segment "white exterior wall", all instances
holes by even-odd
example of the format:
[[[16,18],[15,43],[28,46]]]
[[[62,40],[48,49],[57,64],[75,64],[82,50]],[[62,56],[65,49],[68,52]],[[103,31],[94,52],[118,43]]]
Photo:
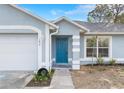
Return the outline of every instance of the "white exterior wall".
[[[42,58],[42,62],[43,64],[41,65],[47,66],[45,65],[49,63],[47,62],[48,63],[44,63],[47,61],[45,54],[46,56],[45,51],[46,53],[46,48],[48,45],[44,43],[48,43],[50,42],[46,42],[46,35],[49,40],[49,36],[45,34],[50,34],[48,33],[45,33],[46,29],[47,31],[48,32],[49,26],[49,25],[44,22],[41,21],[35,18],[34,17],[27,14],[17,9],[15,9],[15,8],[8,5],[0,5],[0,15],[1,13],[0,18],[0,25],[9,26],[11,25],[16,26],[31,26],[36,28],[40,30],[42,34],[43,38],[42,36],[42,42],[41,40],[42,44],[41,46],[42,48],[42,55],[41,53]],[[0,30],[0,33],[5,33],[9,31],[10,31],[10,34],[13,30],[14,34],[15,32],[20,33],[20,32],[23,33],[35,33],[34,31],[30,30],[25,30],[17,29],[19,30],[14,29],[14,30],[7,29],[9,30],[5,29],[4,30]],[[48,28],[45,27],[47,26]],[[40,42],[39,40],[38,42]]]
[[[72,65],[72,69],[80,69],[80,35],[73,35],[72,40],[73,38],[72,45],[72,50],[73,56]]]
[[[59,26],[59,32],[55,35],[58,36],[58,35],[65,36],[69,36],[69,41],[68,39],[69,45],[67,45],[71,48],[68,49],[68,55],[69,53],[68,59],[69,63],[72,63],[72,69],[79,69],[80,67],[80,28],[79,28],[73,24],[65,20],[61,20],[63,21],[59,21],[59,22],[55,24],[58,26]],[[56,51],[55,53],[55,48],[53,48],[53,54],[55,55]],[[55,43],[55,39],[53,37],[53,45]],[[53,61],[55,61],[55,57],[54,55],[53,57]],[[55,45],[52,46],[55,47]]]
[[[110,57],[106,58],[104,58],[105,63],[110,63],[108,62],[112,59],[111,58],[115,59],[118,63],[124,63],[124,52],[123,54],[124,46],[124,42],[123,44],[124,40],[124,35],[123,34],[117,35],[108,35],[104,34],[102,35],[98,35],[101,36],[106,36],[110,37],[110,47],[109,52],[111,49]],[[92,63],[92,59],[88,59],[84,58],[85,54],[84,56],[85,53],[84,52],[85,50],[84,45],[85,47],[84,42],[84,36],[93,36],[91,35],[81,35],[80,42],[81,46],[80,44],[80,60],[82,65],[96,63],[96,62],[95,58]]]

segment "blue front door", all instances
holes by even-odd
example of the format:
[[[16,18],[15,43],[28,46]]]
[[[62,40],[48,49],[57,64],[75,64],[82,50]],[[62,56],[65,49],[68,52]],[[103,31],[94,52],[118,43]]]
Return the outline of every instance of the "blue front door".
[[[56,63],[68,63],[68,38],[56,38]]]

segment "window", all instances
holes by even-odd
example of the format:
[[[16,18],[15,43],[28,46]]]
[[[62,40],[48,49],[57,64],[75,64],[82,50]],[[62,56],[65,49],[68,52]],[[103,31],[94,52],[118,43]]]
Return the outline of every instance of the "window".
[[[96,55],[97,49],[97,42],[96,37],[91,37],[93,38],[87,38],[86,43],[86,56],[89,57],[96,57],[97,53]]]
[[[109,42],[110,44],[110,38],[109,37],[97,36],[98,37],[94,36],[90,36],[92,37],[86,37],[86,49],[85,47],[86,51],[86,57],[109,57],[110,56],[109,53],[110,47]]]

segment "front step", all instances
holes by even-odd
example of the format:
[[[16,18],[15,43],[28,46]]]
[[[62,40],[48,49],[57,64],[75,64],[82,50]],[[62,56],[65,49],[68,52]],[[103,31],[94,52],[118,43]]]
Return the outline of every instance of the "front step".
[[[72,66],[68,64],[64,65],[66,64],[54,64],[53,63],[52,68],[57,69],[62,69],[66,68],[71,69],[72,67]]]

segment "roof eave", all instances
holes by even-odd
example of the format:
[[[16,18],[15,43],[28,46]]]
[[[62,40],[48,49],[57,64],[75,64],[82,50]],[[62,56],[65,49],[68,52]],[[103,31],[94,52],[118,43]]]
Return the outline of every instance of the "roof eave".
[[[85,34],[89,35],[87,34],[98,35],[106,34],[110,35],[114,34],[117,35],[124,34],[124,32],[87,32]]]

